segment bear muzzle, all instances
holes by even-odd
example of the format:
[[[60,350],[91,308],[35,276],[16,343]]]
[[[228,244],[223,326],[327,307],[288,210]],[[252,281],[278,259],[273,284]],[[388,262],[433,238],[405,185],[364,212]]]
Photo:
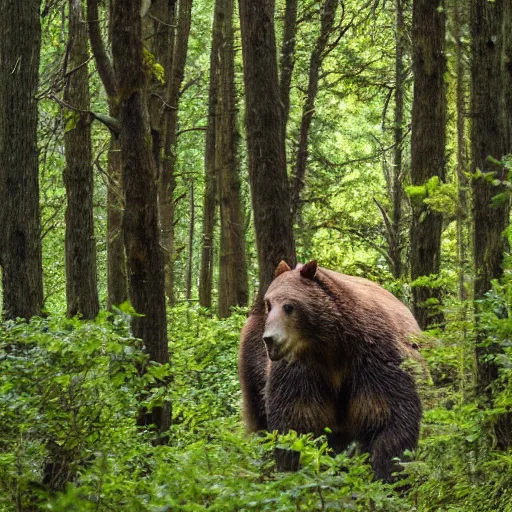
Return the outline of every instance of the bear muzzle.
[[[273,361],[277,361],[283,358],[289,350],[283,350],[285,347],[285,342],[279,341],[276,337],[272,336],[265,336],[264,334],[263,338],[266,348],[269,359]]]

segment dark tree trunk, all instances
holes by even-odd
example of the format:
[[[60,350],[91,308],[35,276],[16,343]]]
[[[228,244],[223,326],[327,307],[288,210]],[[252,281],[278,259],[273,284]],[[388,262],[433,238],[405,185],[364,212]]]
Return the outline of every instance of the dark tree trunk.
[[[142,35],[141,10],[141,0],[128,1],[113,0],[113,25],[112,50],[117,83],[122,85],[118,93],[121,129],[120,140],[125,198],[126,203],[123,221],[123,229],[129,279],[129,296],[135,311],[144,316],[136,317],[131,321],[134,335],[143,340],[150,359],[159,363],[169,363],[168,344],[167,340],[163,258],[159,234],[155,162],[153,157],[146,99],[147,78],[145,72]],[[156,425],[159,432],[165,432],[170,425],[170,407],[154,408],[151,415],[146,415],[146,421]]]
[[[167,103],[171,107],[166,110],[165,127],[166,134],[165,138],[162,164],[160,170],[158,193],[159,203],[159,213],[162,236],[162,245],[164,249],[165,281],[166,294],[170,305],[175,303],[174,293],[174,203],[176,148],[180,88],[183,80],[188,48],[188,42],[191,20],[192,0],[179,0],[178,6],[177,27],[175,39],[173,46],[172,66],[168,80]]]
[[[502,185],[495,186],[489,180],[474,174],[478,171],[492,175],[494,179],[502,181],[507,179],[507,169],[498,162],[511,150],[508,132],[509,121],[505,106],[507,76],[504,70],[508,33],[505,38],[504,29],[509,22],[505,17],[506,13],[510,14],[510,0],[498,0],[492,3],[485,0],[472,0],[470,18],[472,43],[471,134],[473,209],[473,235],[475,274],[474,297],[477,301],[475,307],[477,315],[484,306],[479,302],[491,288],[491,280],[500,278],[503,273],[502,261],[504,252],[509,248],[504,231],[509,223],[509,196]],[[498,343],[488,343],[483,326],[477,325],[478,332],[476,352],[477,358],[477,383],[480,394],[492,400],[492,385],[498,376],[499,366],[494,357],[502,350]],[[512,431],[512,417],[508,414],[499,418],[495,427],[498,444],[501,448],[510,446]],[[502,194],[502,200],[493,205],[493,197]]]
[[[412,30],[414,85],[414,96],[412,114],[411,157],[411,185],[424,186],[432,177],[437,176],[443,183],[445,179],[446,107],[446,94],[444,78],[446,63],[444,52],[445,42],[445,17],[441,0],[413,0],[413,25]],[[413,217],[411,229],[411,276],[414,281],[423,276],[435,276],[439,273],[442,223],[442,214],[433,211],[422,201],[413,201]],[[422,329],[442,321],[442,315],[438,307],[430,307],[432,301],[441,302],[440,290],[436,287],[414,285],[413,290],[413,307],[415,316]]]
[[[391,190],[393,207],[392,212],[391,232],[389,236],[389,254],[392,264],[392,274],[395,279],[399,279],[403,276],[401,231],[402,225],[402,204],[404,196],[403,187],[403,166],[402,162],[403,152],[404,124],[404,93],[405,71],[404,61],[406,49],[406,28],[404,20],[404,9],[406,4],[405,0],[396,0],[395,41],[395,58],[394,125],[393,129],[394,135],[393,165]]]
[[[83,319],[94,319],[99,312],[96,266],[96,246],[94,234],[92,145],[91,139],[90,115],[70,112],[74,124],[64,134],[66,165],[64,176],[67,198],[65,247],[67,315],[72,316],[80,315]],[[68,40],[68,56],[67,77],[64,92],[64,102],[84,112],[90,112],[90,100],[88,66],[88,45],[87,26],[83,18],[81,4],[70,0],[69,5]]]
[[[217,198],[217,178],[215,157],[216,137],[216,119],[218,95],[219,53],[221,38],[220,22],[218,14],[218,3],[217,1],[212,28],[212,44],[210,58],[209,92],[208,103],[208,125],[205,140],[205,186],[203,206],[202,249],[199,289],[199,300],[201,306],[211,308],[212,304],[213,270],[214,266],[214,237],[215,217]]]
[[[251,187],[259,267],[259,285],[258,300],[262,297],[273,278],[276,267],[283,258],[293,267],[296,262],[296,256],[290,209],[290,201],[286,167],[284,130],[278,83],[276,48],[274,26],[274,0],[239,0],[241,27],[246,103],[245,123],[247,139],[249,175]]]
[[[219,47],[220,54],[216,127],[216,166],[218,170],[221,226],[219,287],[219,317],[228,317],[233,306],[245,306],[248,302],[248,283],[245,250],[245,234],[240,190],[239,163],[237,153],[237,139],[238,141],[234,73],[233,0],[217,0],[216,13],[220,20],[221,41]]]
[[[290,107],[290,94],[291,84],[295,60],[295,52],[297,29],[298,0],[286,0],[284,19],[283,35],[283,39],[281,51],[280,68],[280,82],[279,84],[280,96],[283,107],[283,123],[286,130]]]
[[[310,58],[310,62],[307,93],[302,113],[299,139],[291,191],[292,220],[296,221],[299,214],[300,206],[300,196],[301,192],[304,187],[304,183],[309,152],[308,149],[310,127],[315,111],[315,104],[318,91],[319,78],[322,64],[324,60],[330,37],[333,31],[338,0],[324,0],[321,13],[321,22],[320,33]]]
[[[40,12],[40,0],[15,1],[9,0],[0,0],[0,193],[3,201],[0,210],[0,263],[2,267],[3,301],[3,318],[8,319],[19,317],[28,319],[33,316],[41,314],[43,299],[41,239],[40,235],[39,178],[37,140],[37,94],[41,41]]]
[[[128,283],[122,226],[124,204],[122,180],[122,166],[119,143],[116,135],[111,135],[110,146],[108,156],[107,223],[107,306],[109,310],[114,305],[123,304],[128,298]],[[117,119],[119,115],[119,107],[117,101],[117,86],[113,68],[104,46],[99,23],[98,0],[87,0],[87,18],[92,52],[94,56],[97,70],[104,86],[109,101],[109,115]]]

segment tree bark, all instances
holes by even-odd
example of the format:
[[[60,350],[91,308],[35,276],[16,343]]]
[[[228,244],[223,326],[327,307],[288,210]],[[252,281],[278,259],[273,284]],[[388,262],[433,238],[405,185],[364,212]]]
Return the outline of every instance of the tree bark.
[[[64,134],[66,165],[64,176],[67,198],[65,243],[67,316],[79,315],[85,319],[94,319],[99,311],[96,266],[96,245],[94,233],[93,197],[94,192],[92,158],[91,127],[90,115],[71,112],[70,126]],[[88,66],[88,43],[87,28],[83,18],[81,4],[70,0],[69,5],[68,40],[68,62],[64,95],[65,102],[83,112],[90,112],[90,100]]]
[[[308,149],[310,127],[315,111],[315,104],[318,91],[319,78],[322,64],[326,55],[326,51],[330,37],[333,31],[336,11],[338,4],[338,0],[324,0],[321,13],[321,22],[320,33],[314,47],[310,60],[308,79],[308,86],[306,98],[302,112],[299,140],[292,184],[291,198],[292,220],[296,221],[299,214],[300,206],[300,196],[301,192],[304,187],[304,183],[309,152]]]
[[[217,0],[216,13],[220,20],[220,52],[216,130],[216,166],[218,170],[221,230],[219,286],[219,317],[228,317],[233,306],[245,306],[248,302],[248,283],[245,250],[245,234],[243,218],[243,210],[240,192],[239,163],[237,153],[237,118],[236,114],[234,52],[233,13],[233,0]]]
[[[249,177],[251,186],[259,267],[259,288],[257,300],[261,300],[268,286],[273,279],[275,270],[280,261],[284,259],[293,267],[296,262],[295,244],[290,209],[290,199],[286,168],[284,129],[278,83],[276,48],[274,26],[274,0],[239,0],[246,103],[245,123],[247,140]]]
[[[220,21],[218,14],[218,3],[217,1],[212,28],[212,42],[210,58],[208,109],[208,123],[205,140],[205,157],[204,161],[205,171],[205,186],[203,208],[202,242],[201,244],[202,250],[199,289],[199,301],[201,306],[211,308],[212,304],[213,271],[214,265],[214,233],[217,198],[217,177],[215,157],[216,139],[216,122],[218,94],[219,50],[221,39]]]
[[[466,175],[468,167],[466,140],[466,116],[467,106],[466,95],[467,71],[464,59],[464,44],[461,38],[462,27],[466,17],[460,4],[456,0],[453,7],[453,14],[454,36],[456,48],[456,120],[457,140],[456,165],[457,173],[458,203],[456,219],[457,226],[456,230],[457,236],[457,253],[459,273],[459,299],[464,302],[467,298],[466,280],[467,255],[467,247],[469,246],[467,218],[468,210],[468,200],[467,196],[468,182]]]
[[[280,68],[280,79],[279,86],[280,94],[283,110],[283,123],[286,131],[290,107],[290,94],[293,71],[295,63],[295,51],[297,31],[297,22],[298,0],[286,0],[284,19],[283,35],[283,39],[281,51]]]
[[[40,230],[38,151],[37,146],[37,121],[38,117],[36,96],[38,85],[41,42],[40,9],[40,0],[30,0],[19,2],[8,0],[0,0],[0,191],[3,203],[0,212],[0,263],[2,267],[3,301],[3,318],[10,319],[19,317],[27,319],[41,314],[43,299],[42,256]]]
[[[195,221],[195,206],[194,187],[194,183],[192,180],[190,183],[189,198],[189,207],[190,211],[189,224],[188,251],[188,257],[186,269],[186,299],[191,301],[192,295],[192,284],[193,262],[193,245],[194,241]]]
[[[112,134],[108,155],[107,221],[107,306],[109,310],[114,305],[123,304],[128,298],[128,283],[122,226],[124,203],[122,180],[122,164],[119,143],[116,135]],[[99,23],[98,0],[87,0],[87,18],[91,47],[95,60],[97,70],[107,94],[109,106],[109,115],[115,119],[119,118],[119,106],[117,102],[117,86],[113,68],[104,46]]]
[[[404,196],[403,185],[403,168],[402,159],[403,155],[404,121],[404,93],[405,71],[404,61],[406,49],[406,28],[404,20],[404,8],[406,4],[406,0],[396,0],[395,5],[396,14],[395,23],[395,58],[394,125],[393,130],[394,138],[392,185],[391,189],[393,206],[392,211],[391,232],[389,236],[389,255],[392,262],[392,274],[395,279],[399,279],[403,276],[401,231],[402,225],[402,204]]]
[[[175,303],[174,290],[174,209],[175,169],[179,98],[181,85],[183,80],[188,48],[188,42],[191,20],[192,0],[179,0],[178,10],[177,25],[172,62],[172,66],[168,80],[167,103],[170,107],[166,111],[166,129],[162,164],[160,170],[158,192],[160,221],[162,237],[162,245],[164,249],[165,284],[167,299],[171,305]]]
[[[446,94],[444,78],[446,63],[444,52],[445,42],[445,17],[441,0],[413,0],[413,25],[412,29],[414,85],[414,94],[412,114],[411,155],[411,185],[424,186],[434,176],[440,177],[441,182],[445,181],[446,106]],[[439,272],[441,243],[442,215],[433,211],[422,201],[413,201],[413,217],[411,229],[411,276],[413,281],[423,276],[437,276]],[[436,287],[414,285],[413,290],[413,310],[420,327],[424,329],[431,325],[441,322],[443,317],[438,307],[430,307],[433,300],[439,304],[441,299],[440,290]]]
[[[128,1],[113,0],[113,23],[112,50],[116,77],[119,87],[118,94],[121,126],[120,143],[123,168],[123,180],[126,204],[123,222],[123,229],[129,279],[129,294],[132,305],[139,316],[132,319],[133,334],[143,340],[150,359],[159,363],[167,363],[169,359],[166,325],[166,313],[163,257],[159,237],[156,179],[156,170],[153,156],[147,106],[147,79],[144,62],[141,15],[141,0]],[[170,407],[153,408],[153,412],[145,417],[147,423],[155,424],[159,432],[165,432],[170,425]]]
[[[483,0],[471,0],[470,23],[472,44],[471,85],[471,134],[473,209],[473,237],[475,272],[474,294],[477,316],[486,306],[480,301],[491,288],[491,280],[500,278],[503,273],[502,261],[504,252],[508,249],[508,242],[504,232],[509,223],[509,196],[503,185],[495,185],[475,172],[487,173],[499,182],[507,180],[507,168],[500,163],[501,158],[512,150],[508,133],[509,121],[505,104],[507,75],[504,68],[509,37],[504,30],[509,22],[505,15],[510,13],[510,0],[498,0],[494,3]],[[499,365],[494,357],[502,351],[500,343],[487,341],[485,329],[480,323],[477,327],[477,383],[480,394],[492,401],[492,385],[498,376]],[[498,418],[495,428],[498,445],[502,449],[511,445],[512,419],[510,413]],[[502,200],[493,205],[493,197],[500,194]]]

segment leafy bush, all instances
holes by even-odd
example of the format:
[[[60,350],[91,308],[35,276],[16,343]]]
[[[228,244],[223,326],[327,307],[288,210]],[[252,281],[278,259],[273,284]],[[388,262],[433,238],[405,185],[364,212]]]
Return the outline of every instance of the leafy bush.
[[[298,511],[348,510],[357,511],[503,511],[512,510],[512,453],[494,451],[491,425],[497,414],[512,404],[510,381],[512,353],[506,342],[503,355],[502,387],[494,408],[481,409],[460,380],[446,379],[425,391],[425,408],[422,437],[416,460],[404,464],[404,479],[397,488],[374,480],[366,455],[331,454],[325,440],[294,434],[245,436],[240,418],[240,394],[236,370],[239,333],[246,315],[240,310],[228,319],[219,320],[198,307],[179,306],[169,311],[169,337],[172,356],[172,367],[149,365],[139,342],[131,337],[124,315],[104,315],[94,323],[51,318],[33,320],[30,324],[9,322],[0,327],[0,511],[50,510],[63,511]],[[150,407],[162,400],[162,389],[150,385],[169,371],[172,377],[173,422],[168,446],[153,445],[152,434],[135,424],[140,402]],[[433,370],[438,362],[453,376],[464,374],[473,362],[461,356],[461,345],[472,333],[461,335],[454,312],[453,324],[425,354]],[[276,473],[273,452],[275,448],[293,449],[301,452],[301,469],[296,473]],[[501,337],[510,335],[511,320],[489,317],[489,332]]]

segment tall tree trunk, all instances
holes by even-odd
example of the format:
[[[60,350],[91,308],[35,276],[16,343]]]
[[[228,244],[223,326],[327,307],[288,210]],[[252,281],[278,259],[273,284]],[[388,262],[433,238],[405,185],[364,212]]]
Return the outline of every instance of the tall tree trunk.
[[[188,257],[186,269],[186,299],[190,300],[192,296],[192,284],[193,262],[193,249],[195,225],[195,206],[194,187],[194,183],[192,180],[190,183],[189,201],[190,213],[189,226],[188,249]]]
[[[507,127],[509,122],[504,106],[506,77],[503,66],[508,35],[504,33],[505,24],[510,22],[505,17],[506,12],[510,13],[510,0],[498,0],[492,3],[485,0],[471,0],[470,22],[472,42],[471,87],[471,111],[472,115],[471,134],[473,209],[473,231],[475,274],[474,294],[477,319],[484,306],[480,301],[491,288],[491,281],[502,276],[503,272],[502,264],[503,256],[508,244],[504,231],[509,223],[509,197],[504,186],[492,184],[489,180],[475,174],[479,171],[492,174],[493,178],[502,181],[507,180],[507,169],[498,161],[511,150]],[[491,401],[492,397],[492,385],[498,376],[499,365],[494,357],[502,350],[498,343],[487,340],[483,325],[478,325],[477,348],[477,382],[480,393]],[[510,445],[512,430],[512,418],[508,413],[497,420],[496,430],[498,444],[502,449]],[[493,197],[502,194],[502,200],[493,205]]]
[[[128,300],[128,282],[122,225],[124,206],[124,195],[122,183],[122,161],[119,140],[115,135],[111,135],[108,159],[107,217],[107,306],[109,310],[115,305],[119,305]],[[117,107],[112,107],[109,112],[111,116],[118,118]]]
[[[172,58],[172,66],[168,80],[167,103],[170,107],[166,109],[166,115],[165,124],[166,136],[164,144],[163,158],[160,170],[158,193],[159,205],[159,213],[162,237],[162,245],[164,249],[165,281],[166,294],[170,304],[174,304],[174,202],[176,149],[179,99],[180,95],[180,88],[183,80],[188,48],[188,42],[191,20],[192,0],[179,0],[178,7],[177,27]]]
[[[221,226],[219,293],[219,317],[228,317],[233,306],[245,306],[248,302],[248,283],[245,250],[245,236],[240,189],[239,166],[237,142],[238,138],[236,108],[235,87],[233,15],[233,0],[217,0],[216,13],[220,19],[220,57],[216,127],[216,166],[218,170]]]
[[[406,5],[406,0],[396,0],[395,5],[396,14],[395,25],[395,58],[394,125],[393,129],[394,135],[393,165],[391,193],[393,206],[392,213],[391,232],[389,236],[389,255],[392,262],[392,274],[395,279],[400,279],[403,273],[402,258],[402,242],[401,238],[403,190],[403,166],[402,162],[404,130],[404,93],[405,71],[404,61],[406,49],[406,28],[404,20],[404,9]]]
[[[113,0],[113,25],[112,50],[117,83],[123,84],[118,93],[121,126],[120,143],[123,168],[123,179],[126,205],[123,221],[123,229],[129,279],[129,296],[135,311],[141,315],[132,319],[132,327],[135,336],[142,339],[151,360],[160,363],[167,363],[169,359],[166,325],[166,314],[163,255],[160,244],[157,201],[156,172],[152,149],[146,95],[147,80],[144,61],[141,16],[141,0],[128,1]],[[159,432],[165,432],[171,424],[170,407],[153,408],[153,412],[145,417],[148,423],[155,424]]]
[[[504,96],[503,103],[503,111],[506,127],[505,135],[506,139],[507,152],[512,154],[512,2],[509,0],[504,0],[503,27],[502,32],[504,38],[503,45],[502,59],[503,87]]]
[[[277,63],[274,24],[274,0],[239,0],[241,27],[246,105],[245,123],[247,140],[249,176],[251,187],[259,267],[259,285],[258,300],[261,300],[274,275],[275,270],[280,260],[285,259],[291,267],[297,262],[290,209],[290,200],[287,176],[284,131],[278,84]]]
[[[292,216],[292,220],[297,220],[300,208],[300,196],[301,192],[304,187],[304,183],[309,152],[308,150],[310,126],[315,112],[315,104],[318,91],[319,78],[322,64],[324,60],[330,37],[333,31],[336,11],[338,4],[338,0],[324,0],[321,13],[321,22],[320,32],[311,56],[308,78],[308,86],[306,98],[302,112],[299,140],[292,184],[291,200]]]
[[[464,44],[461,38],[461,33],[465,14],[460,3],[456,1],[453,7],[453,16],[454,36],[456,48],[456,120],[457,142],[456,162],[458,195],[458,203],[456,223],[457,243],[457,253],[459,273],[459,299],[464,302],[467,298],[466,277],[467,256],[466,251],[469,244],[467,223],[468,203],[467,197],[468,181],[466,175],[468,168],[466,141],[466,78],[467,72],[464,60]]]
[[[128,283],[122,226],[124,203],[122,180],[122,165],[119,142],[116,135],[112,134],[108,155],[107,221],[107,306],[109,310],[114,305],[120,305],[128,299]],[[100,76],[108,98],[110,116],[117,119],[119,115],[119,106],[117,100],[117,86],[113,68],[104,46],[99,23],[98,0],[87,0],[87,19],[92,52],[94,56],[97,70]]]
[[[205,171],[205,186],[203,208],[202,240],[201,244],[202,250],[199,289],[199,300],[201,306],[211,308],[212,304],[213,271],[214,265],[214,237],[215,217],[217,198],[217,178],[215,157],[216,139],[216,120],[218,96],[219,50],[221,39],[220,21],[218,13],[218,3],[217,1],[212,28],[212,42],[210,60],[208,110],[208,125],[205,140],[205,157],[204,161]]]
[[[99,312],[96,266],[96,246],[94,234],[93,197],[94,190],[93,179],[91,132],[91,120],[88,114],[80,114],[71,111],[72,125],[64,134],[66,165],[64,176],[67,198],[65,247],[67,312],[68,316],[79,315],[85,319],[94,319]],[[90,112],[90,100],[88,66],[88,42],[87,27],[82,15],[81,3],[69,0],[68,46],[68,62],[64,95],[65,102],[83,112]]]
[[[2,267],[3,301],[3,318],[8,319],[19,317],[28,319],[33,316],[40,315],[43,301],[42,260],[40,229],[38,152],[37,147],[37,105],[36,96],[38,85],[41,42],[40,12],[40,0],[29,0],[21,2],[9,0],[0,0],[0,191],[3,203],[0,212],[0,263]]]
[[[412,114],[411,155],[411,183],[416,186],[424,186],[432,177],[437,176],[443,183],[445,179],[446,107],[446,94],[444,78],[446,63],[444,51],[445,45],[445,16],[441,0],[414,0],[412,30],[414,85],[414,94]],[[414,281],[423,276],[435,276],[439,273],[442,223],[442,215],[429,209],[422,201],[413,201],[413,217],[411,229],[411,276]],[[413,307],[415,316],[421,328],[426,328],[431,324],[442,322],[442,314],[437,307],[431,308],[429,302],[441,300],[440,291],[437,287],[414,285],[413,290]]]
[[[290,94],[291,84],[295,60],[295,51],[297,31],[297,22],[298,0],[286,0],[284,17],[283,38],[281,51],[280,68],[280,79],[279,86],[280,96],[283,108],[283,122],[286,132],[286,126],[288,121],[290,106]]]

